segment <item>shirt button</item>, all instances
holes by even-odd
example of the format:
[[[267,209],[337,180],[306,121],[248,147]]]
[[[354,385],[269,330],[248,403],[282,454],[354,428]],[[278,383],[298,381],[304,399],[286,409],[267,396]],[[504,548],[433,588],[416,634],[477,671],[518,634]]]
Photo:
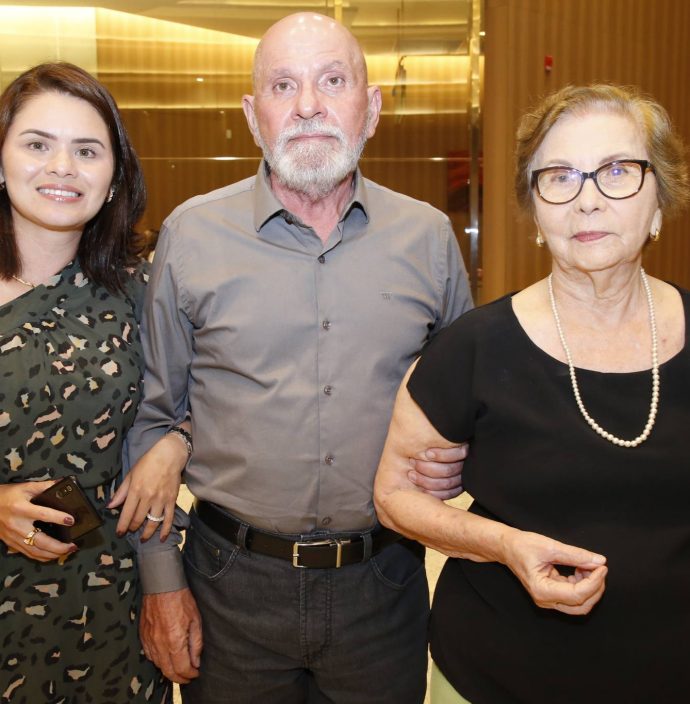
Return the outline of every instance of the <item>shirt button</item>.
[[[323,329],[328,330],[331,328],[331,322],[327,319],[323,321],[322,324]]]
[[[318,258],[318,262],[322,264],[326,262],[325,257],[324,255],[320,255]]]
[[[334,464],[334,456],[330,455],[327,455],[324,460],[326,464],[330,466]]]
[[[327,526],[331,523],[332,519],[328,516],[321,520],[322,525]]]
[[[333,390],[333,387],[330,385],[326,385],[323,390],[326,395],[331,395]]]

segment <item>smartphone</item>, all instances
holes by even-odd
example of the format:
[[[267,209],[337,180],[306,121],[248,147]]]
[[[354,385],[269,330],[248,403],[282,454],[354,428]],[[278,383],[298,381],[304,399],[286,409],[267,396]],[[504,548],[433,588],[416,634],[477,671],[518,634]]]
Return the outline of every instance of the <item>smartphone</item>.
[[[103,520],[77,481],[76,476],[70,475],[61,479],[44,491],[32,498],[31,502],[37,505],[52,508],[70,514],[74,519],[74,524],[70,526],[40,521],[35,521],[35,525],[48,535],[62,542],[70,543],[103,524]]]

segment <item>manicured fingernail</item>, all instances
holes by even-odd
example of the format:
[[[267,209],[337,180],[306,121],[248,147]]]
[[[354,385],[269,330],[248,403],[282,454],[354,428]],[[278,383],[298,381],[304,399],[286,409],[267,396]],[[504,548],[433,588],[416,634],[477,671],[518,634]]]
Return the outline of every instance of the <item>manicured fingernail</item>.
[[[72,547],[71,546],[68,552],[70,553],[74,553],[77,552],[79,548],[75,545],[74,544]]]
[[[74,524],[74,520],[73,517],[69,516],[68,516],[63,519],[63,523],[66,525],[71,526]]]

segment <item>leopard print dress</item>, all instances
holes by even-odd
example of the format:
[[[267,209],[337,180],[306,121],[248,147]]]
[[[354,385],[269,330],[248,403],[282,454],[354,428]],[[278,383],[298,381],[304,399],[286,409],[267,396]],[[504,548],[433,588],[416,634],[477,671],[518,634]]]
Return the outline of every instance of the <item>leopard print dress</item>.
[[[105,508],[120,476],[123,439],[133,420],[141,392],[142,360],[137,317],[146,276],[143,268],[130,272],[126,296],[114,296],[88,280],[75,261],[44,285],[38,287],[0,307],[0,483],[51,479],[74,473],[104,518],[104,526],[78,540],[79,550],[63,562],[41,563],[11,551],[0,541],[0,702],[16,704],[116,704],[171,701],[171,685],[143,655],[138,637],[138,607],[140,600],[135,554],[126,539],[116,536],[117,513]]]

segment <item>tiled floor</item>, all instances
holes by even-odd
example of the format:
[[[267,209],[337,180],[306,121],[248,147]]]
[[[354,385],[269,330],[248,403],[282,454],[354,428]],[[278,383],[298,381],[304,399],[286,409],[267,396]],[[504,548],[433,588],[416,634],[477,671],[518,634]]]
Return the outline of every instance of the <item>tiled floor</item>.
[[[427,550],[426,565],[430,588],[432,593],[444,562],[445,556],[433,550]],[[191,503],[191,496],[183,485],[179,500],[179,504],[184,507],[188,507]],[[464,508],[469,504],[470,498],[467,494],[450,503],[459,507]],[[175,687],[175,704],[180,704],[181,701],[177,687]],[[424,704],[428,704],[429,700],[428,693]]]

